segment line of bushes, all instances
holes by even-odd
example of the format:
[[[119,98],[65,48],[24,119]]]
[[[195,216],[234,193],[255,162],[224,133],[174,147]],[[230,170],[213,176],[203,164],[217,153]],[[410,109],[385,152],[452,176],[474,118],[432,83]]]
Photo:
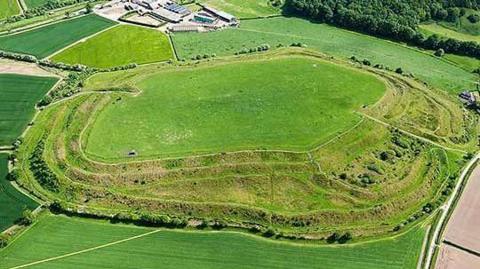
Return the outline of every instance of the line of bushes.
[[[50,191],[57,192],[59,191],[59,184],[58,179],[54,173],[50,169],[46,163],[43,159],[43,154],[45,145],[42,139],[35,147],[29,159],[30,163],[30,169],[33,174],[35,179],[46,189]]]

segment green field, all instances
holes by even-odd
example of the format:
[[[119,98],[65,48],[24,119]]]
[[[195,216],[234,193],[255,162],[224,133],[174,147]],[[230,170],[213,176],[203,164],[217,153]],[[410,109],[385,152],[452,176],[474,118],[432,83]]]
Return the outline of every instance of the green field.
[[[428,35],[431,34],[436,34],[443,37],[456,39],[458,40],[467,41],[471,41],[480,42],[480,36],[478,35],[473,35],[466,33],[464,33],[447,28],[441,25],[436,23],[434,23],[430,24],[420,25],[420,30],[421,28],[422,32]]]
[[[0,232],[4,230],[13,225],[16,220],[21,217],[24,209],[28,209],[32,210],[38,206],[37,203],[21,193],[7,181],[6,176],[8,172],[7,162],[8,154],[0,154]]]
[[[306,150],[355,124],[360,118],[351,112],[363,105],[375,103],[384,94],[385,85],[374,77],[321,61],[301,58],[260,61],[256,61],[166,72],[155,75],[138,84],[143,93],[135,97],[127,97],[107,107],[98,117],[90,132],[86,149],[88,153],[106,159],[124,158],[130,150],[136,150],[140,156],[171,155],[206,152],[228,151],[263,148],[274,149]]]
[[[244,48],[251,48],[266,43],[274,47],[280,44],[287,46],[294,42],[302,42],[312,49],[341,58],[348,58],[354,55],[360,59],[368,59],[374,64],[382,64],[394,69],[399,67],[434,86],[456,94],[460,90],[471,87],[476,79],[475,75],[470,72],[441,60],[432,56],[430,52],[424,53],[418,50],[380,39],[344,30],[323,24],[314,23],[296,18],[283,18],[278,18],[243,21],[239,29],[233,29],[222,31],[206,33],[176,33],[173,37],[174,43],[180,58],[191,58],[192,56],[215,53],[219,55],[232,55]]]
[[[75,42],[116,24],[114,22],[96,15],[89,15],[78,18],[52,24],[42,27],[12,35],[2,36],[0,38],[0,49],[2,50],[34,55],[38,58],[44,58],[61,49]]]
[[[374,269],[410,269],[415,268],[425,232],[420,227],[394,239],[388,239],[348,246],[311,246],[277,242],[233,232],[196,232],[164,230],[145,235],[155,230],[129,226],[115,225],[87,220],[71,219],[61,216],[46,216],[19,238],[9,247],[0,251],[0,268],[9,268],[80,251],[140,235],[144,235],[139,238],[71,256],[38,263],[27,268],[98,268],[101,263],[101,268],[116,268],[120,269],[135,268],[196,268],[283,268]]]
[[[30,9],[42,6],[48,3],[48,0],[24,0],[27,7],[28,8]]]
[[[270,4],[270,0],[201,0],[200,3],[208,5],[229,13],[234,15],[239,18],[252,18],[269,16],[281,14],[280,8],[274,7]]]
[[[57,80],[56,78],[38,77],[9,74],[0,74],[0,93],[2,97],[0,100],[0,145],[9,145],[15,141],[21,134],[31,119],[35,111],[34,108],[36,103],[50,90]]]
[[[161,32],[157,30],[134,26],[126,25],[121,25],[106,31],[55,55],[51,59],[57,62],[62,62],[70,64],[82,64],[88,66],[100,68],[105,68],[124,65],[132,63],[142,64],[156,62],[165,61],[173,58],[171,46],[167,36]],[[112,46],[112,42],[116,43]]]
[[[10,16],[16,15],[20,13],[20,8],[18,4],[17,0],[0,0],[0,20],[1,20]]]

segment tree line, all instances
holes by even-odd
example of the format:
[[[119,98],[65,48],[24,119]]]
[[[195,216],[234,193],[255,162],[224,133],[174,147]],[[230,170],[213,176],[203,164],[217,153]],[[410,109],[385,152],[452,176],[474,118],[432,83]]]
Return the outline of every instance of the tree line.
[[[404,42],[428,49],[442,49],[446,52],[473,57],[480,59],[480,44],[470,41],[461,41],[450,38],[442,38],[437,35],[426,37],[419,31],[417,26],[422,22],[433,20],[454,22],[465,15],[465,8],[480,9],[480,0],[425,0],[421,1],[415,0],[286,0],[285,9],[286,13],[302,16],[317,21],[324,22],[345,28],[377,36]]]

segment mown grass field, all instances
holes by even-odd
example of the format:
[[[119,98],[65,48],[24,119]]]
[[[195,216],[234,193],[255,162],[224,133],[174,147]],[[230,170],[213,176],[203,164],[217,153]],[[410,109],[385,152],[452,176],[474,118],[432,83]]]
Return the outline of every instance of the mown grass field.
[[[105,68],[124,65],[132,63],[142,64],[156,62],[165,61],[173,58],[173,54],[170,43],[167,36],[161,32],[157,30],[128,25],[120,25],[97,35],[84,42],[75,45],[53,56],[51,60],[58,62],[62,62],[72,64],[82,64],[88,66],[100,68]]]
[[[31,268],[91,268],[95,267],[124,269],[131,268],[187,268],[278,268],[381,269],[412,269],[416,266],[425,232],[423,228],[416,228],[403,235],[392,239],[385,239],[369,243],[365,243],[349,246],[315,246],[276,242],[233,232],[195,232],[164,230],[125,242],[51,261],[36,264]],[[9,268],[83,250],[154,231],[152,229],[115,225],[87,220],[71,219],[61,216],[46,216],[6,249],[0,251],[0,268]]]
[[[374,64],[382,64],[394,69],[400,67],[407,72],[411,72],[417,77],[436,87],[456,94],[461,89],[471,87],[476,79],[475,75],[468,71],[432,56],[430,52],[425,53],[399,44],[365,35],[344,30],[323,24],[313,23],[302,19],[281,17],[277,18],[243,21],[239,29],[232,29],[223,31],[207,33],[176,33],[173,38],[179,57],[188,59],[197,55],[217,53],[217,55],[232,55],[244,48],[252,48],[265,43],[275,47],[280,44],[287,46],[295,42],[302,42],[312,49],[341,58],[348,58],[354,55],[360,59],[368,59]]]
[[[0,49],[2,50],[33,55],[39,58],[44,58],[65,47],[77,41],[94,34],[108,27],[115,25],[116,23],[96,15],[88,15],[79,18],[63,21],[28,31],[0,37]]]
[[[278,7],[274,7],[271,5],[270,0],[201,0],[200,3],[211,6],[234,15],[239,18],[251,18],[264,17],[268,16],[277,15],[281,13],[281,9]]]
[[[8,154],[0,154],[0,232],[1,232],[9,227],[14,224],[14,222],[22,216],[23,210],[27,209],[34,210],[38,205],[37,203],[21,193],[7,181],[6,177],[8,172],[7,162],[8,158]]]
[[[4,19],[10,16],[16,15],[20,13],[20,8],[18,4],[17,0],[0,0],[0,20]]]
[[[373,76],[322,61],[305,58],[291,58],[244,62],[215,66],[207,66],[159,73],[142,81],[138,85],[143,91],[139,96],[123,98],[106,107],[99,115],[91,129],[86,147],[87,153],[107,159],[124,158],[130,150],[136,150],[140,156],[164,156],[194,153],[230,151],[262,148],[273,149],[306,150],[350,127],[360,120],[352,111],[365,105],[374,103],[383,95],[385,88],[384,83]]]
[[[35,105],[53,86],[57,82],[57,78],[27,76],[11,74],[0,74],[0,92],[1,96],[0,101],[0,145],[11,145],[21,134],[31,119],[35,111],[34,109]]]

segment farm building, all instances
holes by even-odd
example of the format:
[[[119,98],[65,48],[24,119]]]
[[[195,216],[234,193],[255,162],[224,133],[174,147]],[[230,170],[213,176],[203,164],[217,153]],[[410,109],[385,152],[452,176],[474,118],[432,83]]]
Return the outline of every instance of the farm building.
[[[172,25],[168,27],[168,30],[172,32],[199,32],[201,28],[201,26],[198,26],[189,24],[186,24],[182,25]]]
[[[155,0],[143,0],[138,3],[139,5],[151,10],[153,10],[159,7],[157,1]]]
[[[174,23],[178,23],[182,21],[182,17],[179,14],[171,12],[165,9],[158,9],[149,12],[150,15],[158,19],[159,19]]]
[[[172,12],[179,14],[183,16],[186,16],[190,14],[191,12],[186,7],[179,5],[175,3],[171,3],[164,6],[165,9]]]
[[[217,20],[216,18],[211,16],[207,13],[202,13],[204,12],[196,14],[195,13],[193,20],[194,22],[210,24],[214,24]]]
[[[212,7],[205,5],[203,6],[204,10],[214,15],[227,22],[232,23],[236,23],[237,21],[236,17],[230,14],[223,11],[218,10]]]

